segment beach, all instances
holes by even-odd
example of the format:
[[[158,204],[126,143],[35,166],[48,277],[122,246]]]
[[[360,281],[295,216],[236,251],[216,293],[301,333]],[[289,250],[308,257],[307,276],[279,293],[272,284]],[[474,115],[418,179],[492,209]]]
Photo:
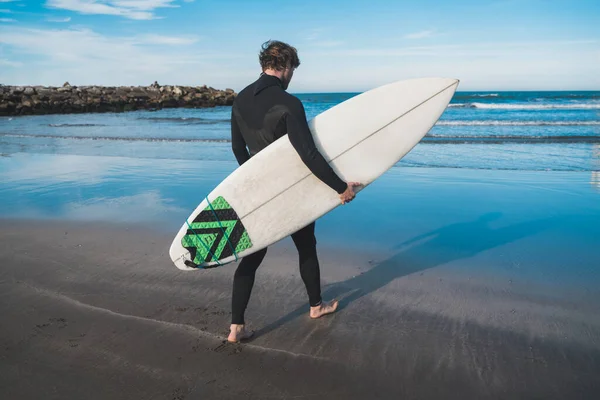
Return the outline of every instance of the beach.
[[[600,390],[600,298],[599,281],[600,194],[589,171],[483,171],[430,168],[399,168],[390,171],[346,206],[337,209],[316,222],[324,299],[339,298],[340,311],[318,320],[309,319],[307,299],[297,268],[297,255],[289,237],[271,247],[259,272],[246,316],[249,328],[256,331],[254,339],[244,344],[225,343],[229,325],[231,285],[236,263],[204,271],[178,271],[168,258],[168,248],[180,222],[195,200],[184,191],[170,198],[168,186],[193,182],[198,191],[215,184],[233,165],[227,162],[212,164],[212,174],[195,175],[194,170],[207,166],[201,162],[186,170],[187,160],[156,161],[115,157],[15,154],[2,159],[4,216],[0,224],[1,343],[0,384],[7,398],[142,398],[165,399],[221,398],[371,398],[530,399],[595,398]],[[127,187],[135,193],[118,192],[116,187]],[[177,171],[178,181],[173,183],[169,172]],[[60,170],[48,170],[44,165],[60,166]]]
[[[458,92],[436,126],[405,158],[357,195],[355,200],[319,218],[316,227],[323,299],[340,299],[338,313],[311,321],[307,296],[299,274],[297,254],[290,237],[271,246],[258,274],[245,318],[255,337],[245,344],[227,344],[233,276],[237,262],[208,270],[180,271],[172,263],[167,252],[176,233],[197,204],[237,167],[231,150],[229,116],[232,108],[176,109],[122,113],[0,117],[0,387],[3,398],[94,399],[311,399],[596,399],[600,390],[600,163],[597,92]],[[310,119],[353,94],[300,94]]]
[[[600,391],[600,1],[368,1],[236,2],[181,0],[0,0],[0,400],[599,400]],[[338,300],[336,311],[313,320],[305,280],[310,283],[312,304],[316,304],[315,277],[319,278],[322,301]],[[319,270],[316,274],[311,238],[293,235],[302,250],[302,261],[290,234],[314,221]],[[256,273],[247,257],[269,247]],[[254,284],[240,329],[240,305],[245,305],[250,283]]]

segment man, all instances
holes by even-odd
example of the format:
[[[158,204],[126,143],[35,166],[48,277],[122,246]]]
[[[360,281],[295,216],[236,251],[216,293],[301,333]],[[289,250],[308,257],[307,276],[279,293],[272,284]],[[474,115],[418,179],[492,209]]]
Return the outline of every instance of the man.
[[[338,193],[342,204],[349,202],[355,197],[354,187],[359,183],[351,182],[347,183],[340,179],[316,148],[306,120],[305,110],[300,100],[286,91],[296,69],[300,64],[296,49],[288,44],[278,41],[268,41],[262,45],[259,60],[263,71],[259,78],[240,92],[233,103],[231,117],[232,149],[240,166],[251,157],[279,138],[287,134],[291,143],[311,172]],[[335,311],[339,305],[337,301],[323,303],[321,297],[319,264],[316,251],[315,222],[291,235],[299,254],[300,273],[307,290],[310,306],[310,318],[317,318]],[[232,302],[232,321],[228,341],[235,342],[251,337],[253,333],[245,329],[244,314],[251,294],[256,272],[267,252],[266,248],[242,259],[234,275]]]

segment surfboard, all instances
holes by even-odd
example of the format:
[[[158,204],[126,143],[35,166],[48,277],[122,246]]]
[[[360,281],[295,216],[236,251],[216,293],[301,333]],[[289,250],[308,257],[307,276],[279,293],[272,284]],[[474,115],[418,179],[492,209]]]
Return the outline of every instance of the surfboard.
[[[176,235],[170,247],[169,256],[177,268],[184,270],[195,270],[215,267],[233,262],[275,243],[316,220],[341,204],[338,194],[310,172],[285,135],[273,143],[236,169],[210,192],[191,213]],[[345,181],[354,181],[363,184],[356,191],[361,191],[395,164],[415,146],[436,123],[449,104],[459,83],[458,79],[442,78],[418,78],[390,83],[359,94],[318,115],[308,123],[316,146],[337,174]]]

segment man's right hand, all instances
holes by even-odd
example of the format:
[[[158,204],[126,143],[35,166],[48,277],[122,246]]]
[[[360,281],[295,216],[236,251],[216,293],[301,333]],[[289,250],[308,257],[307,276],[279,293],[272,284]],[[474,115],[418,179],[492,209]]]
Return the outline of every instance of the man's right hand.
[[[356,194],[353,187],[360,186],[360,183],[356,182],[349,182],[348,181],[346,190],[341,194],[340,195],[341,203],[344,204],[348,203],[354,199]]]

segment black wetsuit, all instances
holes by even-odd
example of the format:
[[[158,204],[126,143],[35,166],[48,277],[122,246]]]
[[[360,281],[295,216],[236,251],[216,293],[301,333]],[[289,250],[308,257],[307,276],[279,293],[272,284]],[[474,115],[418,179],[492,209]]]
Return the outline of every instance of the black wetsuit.
[[[259,79],[242,90],[236,98],[232,107],[231,123],[232,135],[232,148],[237,160],[240,165],[278,139],[286,134],[301,158],[314,175],[340,194],[346,190],[347,184],[337,176],[315,146],[306,118],[305,110],[300,100],[285,91],[278,77],[262,74]],[[321,304],[319,264],[316,251],[315,224],[313,223],[291,235],[299,253],[300,273],[305,284],[311,307]],[[255,277],[255,273],[267,252],[266,248],[242,259],[234,275],[232,302],[232,324],[244,324],[244,313],[249,300]]]

